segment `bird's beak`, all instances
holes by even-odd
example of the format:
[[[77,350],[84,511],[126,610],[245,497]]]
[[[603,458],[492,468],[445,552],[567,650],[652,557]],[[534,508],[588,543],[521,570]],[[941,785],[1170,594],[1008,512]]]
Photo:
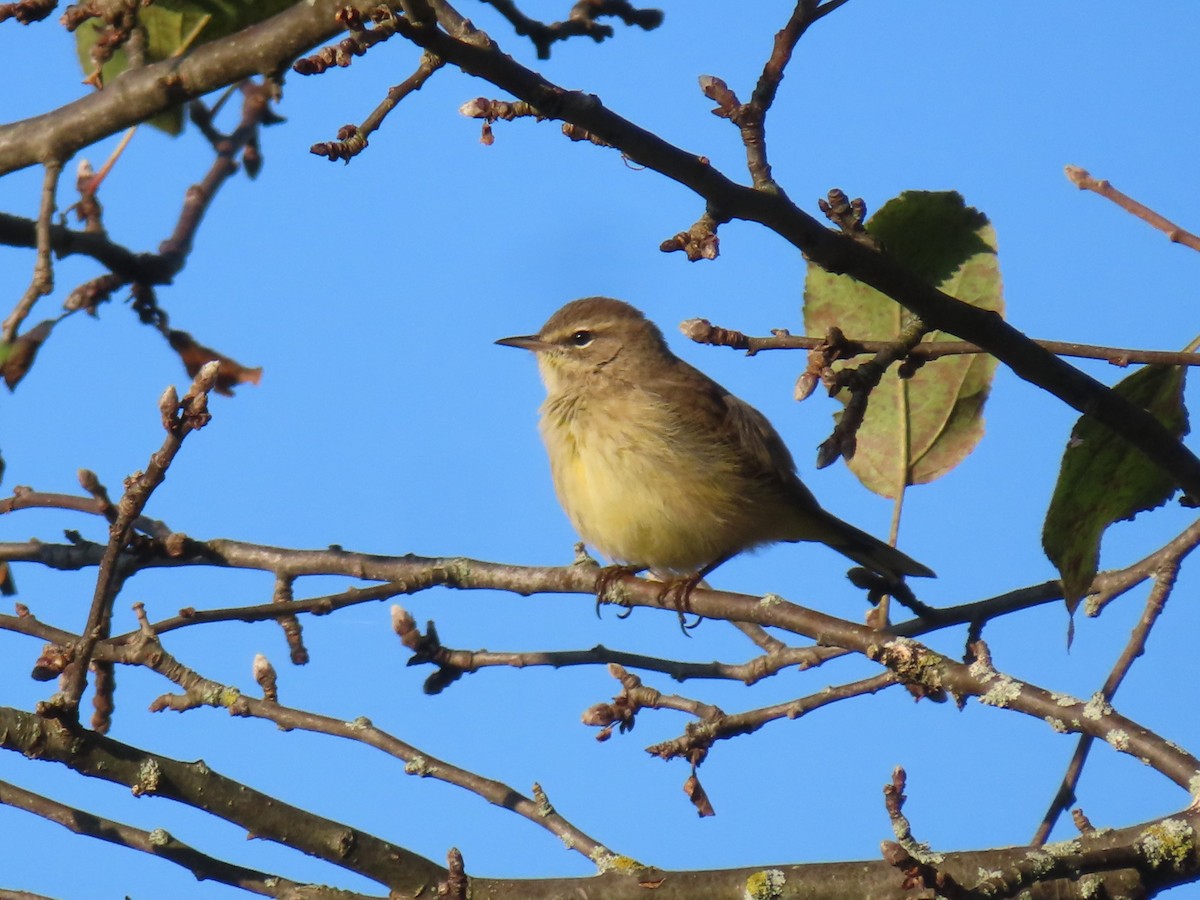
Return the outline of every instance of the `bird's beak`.
[[[543,340],[537,335],[529,335],[525,336],[516,336],[500,339],[494,342],[498,345],[507,346],[533,351],[536,352],[550,349],[553,345]]]

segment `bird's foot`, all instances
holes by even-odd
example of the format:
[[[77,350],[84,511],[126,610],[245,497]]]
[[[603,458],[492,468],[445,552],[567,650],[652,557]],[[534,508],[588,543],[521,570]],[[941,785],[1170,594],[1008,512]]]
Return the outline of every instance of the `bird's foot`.
[[[624,565],[612,565],[600,569],[595,584],[595,612],[599,619],[601,606],[618,580],[629,575],[636,575],[645,569],[642,567]],[[618,614],[618,618],[623,619],[628,617],[632,613],[632,608],[624,603],[624,595],[618,591],[613,591],[613,602],[626,607],[623,612]]]
[[[691,612],[690,601],[692,592],[703,583],[704,572],[697,572],[689,575],[676,577],[664,581],[663,585],[658,598],[660,602],[665,603],[669,600],[678,614],[680,627],[685,636],[691,637],[690,632],[702,622],[702,616],[697,616],[694,622],[688,624],[687,619],[687,613]]]

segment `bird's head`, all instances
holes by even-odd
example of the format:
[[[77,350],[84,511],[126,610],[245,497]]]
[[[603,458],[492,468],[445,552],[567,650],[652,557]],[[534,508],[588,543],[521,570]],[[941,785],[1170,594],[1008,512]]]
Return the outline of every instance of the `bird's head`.
[[[499,339],[496,344],[530,350],[537,354],[540,372],[550,394],[572,389],[601,374],[618,375],[631,380],[639,380],[643,367],[669,363],[674,359],[659,329],[634,307],[622,301],[601,297],[591,297],[570,302],[554,313],[537,334]]]

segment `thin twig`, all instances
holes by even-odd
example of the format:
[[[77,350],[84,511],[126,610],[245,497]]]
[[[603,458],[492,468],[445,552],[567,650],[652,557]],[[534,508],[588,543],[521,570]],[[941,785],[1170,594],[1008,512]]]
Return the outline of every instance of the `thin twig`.
[[[21,486],[15,486],[10,497],[0,499],[0,515],[28,508],[49,508],[78,511],[106,517],[106,512],[111,505],[94,496],[90,497],[35,491]],[[133,527],[142,533],[162,539],[171,533],[169,528],[163,522],[144,516],[138,516],[133,523]]]
[[[131,477],[124,495],[117,507],[117,517],[110,528],[110,538],[100,562],[91,608],[71,665],[66,671],[62,689],[46,707],[46,711],[56,710],[74,719],[77,715],[79,702],[87,682],[87,671],[96,643],[108,637],[113,603],[123,577],[119,564],[138,518],[153,492],[163,480],[170,465],[185,439],[190,433],[203,427],[211,419],[207,409],[207,396],[216,381],[218,365],[214,362],[205,365],[181,401],[170,388],[163,396],[160,407],[167,436],[161,448],[151,456],[146,471]]]
[[[636,26],[648,31],[656,28],[663,22],[663,13],[656,9],[638,9],[626,0],[585,0],[575,3],[567,20],[548,24],[525,15],[512,0],[481,0],[494,8],[511,23],[516,34],[529,37],[535,48],[539,59],[550,59],[552,43],[566,40],[574,36],[587,36],[598,42],[614,36],[612,27],[595,22],[599,16],[618,17],[628,26]]]
[[[1144,653],[1147,640],[1173,589],[1182,557],[1178,557],[1163,565],[1150,592],[1142,615],[1133,629],[1130,638],[1101,689],[1099,694],[1106,700],[1112,699],[1136,659]],[[1061,784],[1031,842],[1034,846],[1042,846],[1047,840],[1059,817],[1075,800],[1075,791],[1094,738],[1090,735],[1081,735]]]
[[[1194,250],[1200,251],[1200,237],[1184,229],[1113,187],[1109,181],[1095,179],[1085,169],[1071,165],[1065,167],[1065,172],[1069,180],[1082,190],[1089,190],[1112,201],[1122,208],[1166,234],[1170,241],[1182,244]]]
[[[913,317],[907,322],[896,339],[886,342],[883,348],[870,359],[855,367],[847,367],[835,372],[830,368],[827,383],[831,396],[846,388],[850,393],[843,412],[829,437],[819,445],[816,464],[818,468],[825,468],[841,457],[852,458],[855,452],[857,432],[863,422],[871,394],[891,364],[906,357],[914,347],[919,345],[929,329],[921,319]],[[906,482],[908,474],[906,469],[902,474]]]
[[[774,180],[767,156],[765,124],[767,115],[775,99],[779,86],[799,40],[811,25],[848,1],[837,0],[818,7],[819,0],[797,0],[788,21],[774,37],[772,49],[748,102],[743,104],[721,79],[708,75],[700,80],[705,95],[719,103],[715,114],[729,119],[739,128],[747,157],[747,165],[755,188],[782,194],[782,190]]]
[[[347,162],[367,147],[369,135],[378,129],[388,114],[408,95],[421,89],[428,80],[445,62],[429,51],[425,51],[417,68],[407,79],[389,89],[386,97],[359,126],[346,126],[340,131],[336,142],[323,142],[315,144],[310,148],[310,153],[327,157],[332,161],[340,159]]]
[[[151,712],[172,709],[178,711],[201,707],[228,708],[231,715],[259,718],[271,721],[286,730],[300,730],[354,740],[375,748],[405,762],[405,773],[436,779],[462,788],[492,803],[510,810],[556,835],[572,848],[594,861],[613,855],[611,851],[557,813],[547,815],[535,800],[524,796],[509,786],[445,762],[374,726],[366,718],[349,721],[281,705],[272,701],[252,698],[230,687],[208,679],[181,663],[165,650],[144,619],[141,639],[124,646],[119,661],[151,669],[184,689],[185,695],[162,695],[150,705]]]
[[[754,733],[768,723],[782,719],[797,719],[815,710],[842,700],[873,694],[900,683],[900,679],[892,672],[887,671],[850,683],[827,687],[818,692],[782,703],[734,714],[723,714],[705,719],[699,727],[689,727],[683,735],[645,748],[649,753],[663,759],[686,758],[698,750],[706,751],[717,741]]]
[[[885,806],[897,841],[885,841],[882,846],[884,859],[905,874],[902,890],[906,891],[922,887],[931,895],[948,900],[969,900],[976,895],[960,886],[953,877],[942,869],[944,855],[933,851],[929,844],[919,840],[913,835],[909,821],[902,811],[905,802],[906,772],[901,766],[894,769],[891,782],[884,787]]]
[[[63,165],[61,160],[55,159],[44,163],[44,175],[36,231],[37,254],[30,286],[0,327],[0,342],[10,344],[15,341],[20,326],[40,298],[53,292],[54,281],[51,257],[51,232],[56,205],[56,192]]]
[[[829,338],[792,335],[783,329],[776,330],[771,337],[754,337],[735,330],[713,325],[706,318],[687,319],[680,324],[680,332],[697,343],[743,350],[752,356],[762,351],[799,349],[811,350],[821,348]],[[1035,344],[1059,356],[1103,360],[1120,367],[1132,364],[1200,365],[1200,352],[1142,350],[1036,339],[1032,339]],[[958,341],[926,341],[913,346],[908,355],[925,361],[945,356],[984,353],[988,352],[973,343]],[[856,355],[876,353],[890,346],[894,342],[845,339],[845,350]]]

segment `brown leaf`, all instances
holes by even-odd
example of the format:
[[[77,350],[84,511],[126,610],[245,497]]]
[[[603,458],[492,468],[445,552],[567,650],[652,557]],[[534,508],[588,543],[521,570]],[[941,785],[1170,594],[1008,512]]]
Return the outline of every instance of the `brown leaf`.
[[[170,330],[167,335],[170,345],[179,355],[189,375],[194,377],[203,365],[214,360],[219,362],[217,381],[214,390],[224,396],[234,396],[233,388],[240,384],[246,383],[259,384],[263,368],[246,368],[236,361],[196,342],[188,332]]]
[[[715,811],[694,771],[686,781],[683,789],[697,810],[700,817],[715,816]]]
[[[7,561],[0,564],[0,594],[7,596],[11,596],[17,593],[16,585]]]

